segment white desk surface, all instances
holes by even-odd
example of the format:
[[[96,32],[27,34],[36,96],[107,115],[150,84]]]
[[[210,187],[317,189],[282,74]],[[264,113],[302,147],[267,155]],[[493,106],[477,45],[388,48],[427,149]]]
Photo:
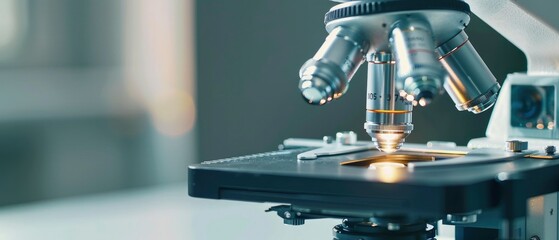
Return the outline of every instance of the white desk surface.
[[[273,213],[264,213],[266,209],[274,204],[251,203],[232,201],[196,199],[187,196],[186,183],[171,185],[62,199],[10,206],[0,208],[0,240],[53,239],[117,239],[121,240],[134,239],[204,239],[212,240],[223,239],[258,239],[262,240],[288,239],[323,240],[332,239],[331,228],[342,221],[334,219],[311,220],[300,226],[288,226],[283,224],[281,219]]]
[[[30,239],[135,239],[211,239],[331,239],[331,228],[341,222],[338,220],[312,220],[301,226],[286,226],[275,213],[264,213],[266,209],[274,204],[263,204],[232,201],[196,199],[187,196],[186,182],[183,184],[158,187],[46,201],[0,208],[0,240],[15,239],[19,240]]]

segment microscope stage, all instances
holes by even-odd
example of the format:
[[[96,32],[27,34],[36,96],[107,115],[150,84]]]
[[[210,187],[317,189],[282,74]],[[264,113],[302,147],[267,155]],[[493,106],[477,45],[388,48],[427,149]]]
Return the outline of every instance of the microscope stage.
[[[481,149],[464,152],[435,151],[427,149],[424,145],[405,144],[404,150],[390,155],[374,150],[320,158],[313,160],[297,160],[297,155],[313,148],[289,149],[246,156],[204,162],[189,167],[189,195],[194,197],[259,202],[268,202],[289,204],[307,209],[319,209],[345,213],[403,214],[439,218],[449,213],[464,213],[481,210],[498,208],[508,194],[519,194],[523,199],[557,190],[559,179],[559,161],[528,158],[533,151],[515,153],[498,150]]]

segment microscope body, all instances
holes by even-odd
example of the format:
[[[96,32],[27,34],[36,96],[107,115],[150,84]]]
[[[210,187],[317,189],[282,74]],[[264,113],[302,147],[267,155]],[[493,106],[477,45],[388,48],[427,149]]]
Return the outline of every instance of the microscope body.
[[[322,218],[344,218],[343,223],[334,227],[333,235],[335,240],[378,239],[436,239],[437,221],[454,226],[455,239],[558,239],[559,156],[555,148],[559,143],[559,133],[556,127],[559,91],[559,33],[514,2],[507,0],[424,0],[364,0],[360,1],[344,1],[326,13],[325,22],[329,35],[316,54],[301,67],[299,87],[304,98],[310,104],[323,105],[342,96],[347,92],[351,79],[361,64],[367,63],[366,120],[364,128],[374,141],[358,141],[354,132],[339,132],[335,138],[326,137],[322,140],[287,138],[277,151],[211,161],[189,166],[189,195],[202,198],[284,203],[268,210],[277,213],[288,225],[301,225],[307,220]],[[443,89],[450,95],[458,110],[479,113],[495,105],[485,138],[472,139],[466,148],[446,143],[411,144],[403,142],[413,129],[412,118],[413,108],[427,106]],[[469,21],[470,9],[524,52],[528,60],[528,72],[509,74],[501,88],[470,42],[464,30]]]

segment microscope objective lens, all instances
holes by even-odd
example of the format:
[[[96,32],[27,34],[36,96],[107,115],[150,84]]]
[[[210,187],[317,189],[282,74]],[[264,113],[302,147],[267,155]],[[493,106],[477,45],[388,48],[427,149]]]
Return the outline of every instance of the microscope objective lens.
[[[420,106],[424,106],[430,103],[432,98],[439,94],[445,74],[441,64],[437,60],[435,53],[435,45],[432,32],[428,22],[421,19],[404,19],[396,23],[390,35],[391,50],[395,54],[396,70],[396,81],[397,87],[407,95],[407,100],[411,102],[423,100]]]
[[[391,53],[374,53],[367,57],[368,64],[366,118],[367,120],[364,125],[365,129],[378,149],[384,152],[391,153],[397,151],[413,128],[411,123],[412,103],[406,99],[409,95],[405,97],[396,89],[395,78],[395,65]]]
[[[364,55],[368,49],[368,41],[358,31],[344,27],[338,27],[331,32],[315,55],[302,66],[299,73],[300,79],[299,88],[303,97],[308,104],[318,105],[322,105],[340,97],[346,92],[350,81],[359,67],[364,61]]]

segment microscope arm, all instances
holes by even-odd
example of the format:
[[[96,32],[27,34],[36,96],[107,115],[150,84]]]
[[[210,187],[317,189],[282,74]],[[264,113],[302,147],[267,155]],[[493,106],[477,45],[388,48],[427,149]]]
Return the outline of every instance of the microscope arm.
[[[540,20],[537,16],[529,12],[524,9],[514,1],[510,0],[466,0],[471,8],[472,12],[521,50],[526,55],[528,64],[527,69],[528,75],[541,75],[556,74],[559,70],[559,34],[556,30]]]

